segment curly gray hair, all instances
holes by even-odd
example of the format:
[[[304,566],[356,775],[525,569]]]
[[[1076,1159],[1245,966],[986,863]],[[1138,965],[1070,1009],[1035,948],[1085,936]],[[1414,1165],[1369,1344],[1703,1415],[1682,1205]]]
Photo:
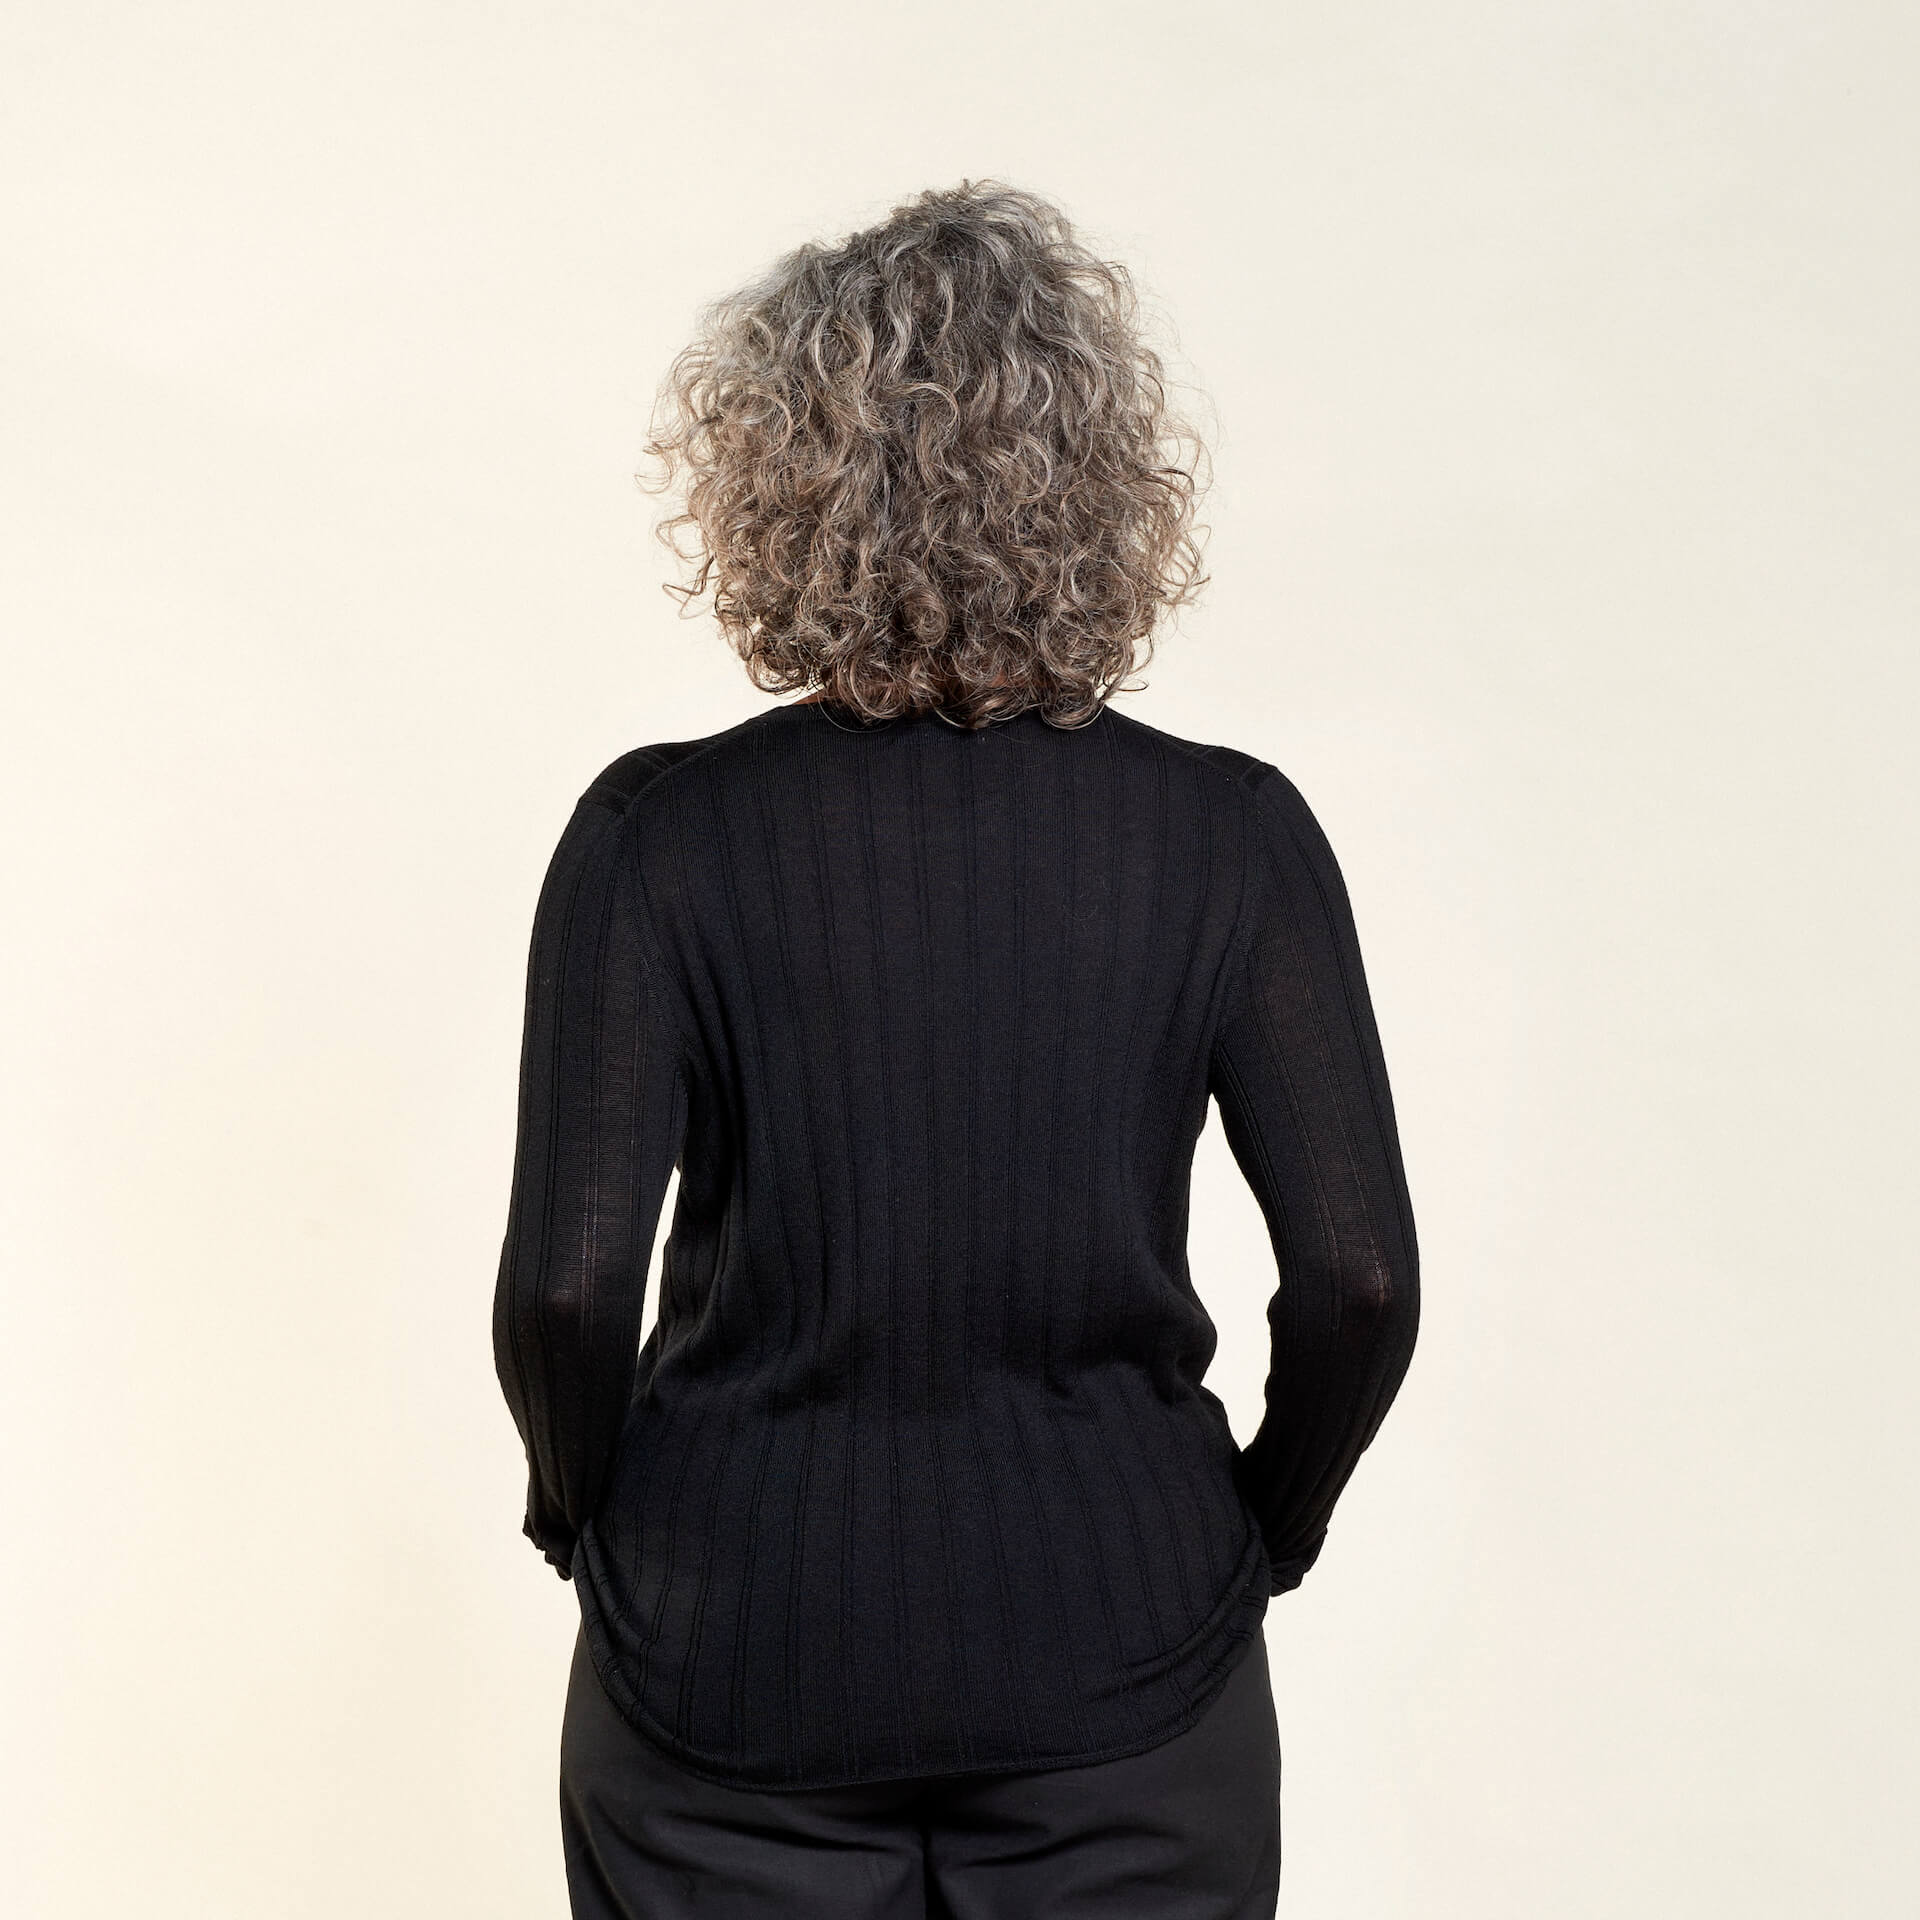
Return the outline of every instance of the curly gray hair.
[[[837,245],[803,244],[760,279],[710,305],[663,382],[645,452],[658,463],[657,491],[685,478],[684,504],[656,529],[693,578],[668,588],[687,608],[710,589],[714,614],[758,687],[773,693],[807,688],[871,721],[931,709],[972,728],[1032,707],[1056,725],[1083,724],[1151,653],[1155,619],[1205,585],[1194,519],[1206,451],[1170,409],[1164,365],[1138,326],[1138,301],[1126,267],[1088,251],[1053,204],[999,182],[925,192]]]

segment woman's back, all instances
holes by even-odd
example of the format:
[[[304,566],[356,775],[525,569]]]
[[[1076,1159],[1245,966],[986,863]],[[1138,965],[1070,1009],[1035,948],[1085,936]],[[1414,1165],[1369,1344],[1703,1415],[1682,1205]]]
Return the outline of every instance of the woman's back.
[[[1334,1502],[1405,1372],[1417,1321],[1417,1251],[1384,1067],[1339,868],[1304,800],[1276,768],[1229,748],[1190,743],[1109,708],[1076,729],[1027,713],[969,731],[927,712],[872,724],[828,704],[797,703],[702,740],[642,747],[610,765],[584,794],[554,857],[534,927],[518,1157],[494,1323],[500,1371],[533,1465],[527,1530],[576,1581],[593,1664],[616,1706],[692,1771],[743,1785],[804,1786],[1088,1761],[1147,1749],[1195,1722],[1281,1592],[1312,1563]],[[1266,1418],[1244,1452],[1203,1376],[1217,1342],[1184,1256],[1190,1164],[1210,1098],[1270,1224],[1279,1268]],[[681,1174],[654,1331],[635,1360],[653,1229],[676,1160]]]

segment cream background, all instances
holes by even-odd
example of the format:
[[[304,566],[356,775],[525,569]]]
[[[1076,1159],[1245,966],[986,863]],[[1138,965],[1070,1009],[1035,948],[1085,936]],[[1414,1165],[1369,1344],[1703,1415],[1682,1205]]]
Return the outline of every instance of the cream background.
[[[1915,1883],[1913,1079],[1916,153],[1914,16],[1856,0],[1627,4],[649,6],[606,0],[259,7],[61,0],[0,25],[5,440],[6,1212],[5,1907],[50,1920],[564,1914],[552,1775],[576,1601],[518,1535],[524,1472],[487,1343],[511,1143],[525,942],[543,863],[585,779],[629,745],[714,732],[765,705],[707,624],[677,621],[633,474],[651,390],[699,304],[805,237],[860,225],[919,187],[992,173],[1054,195],[1151,290],[1218,417],[1210,594],[1165,640],[1128,712],[1280,763],[1315,804],[1348,873],[1400,1111],[1427,1296],[1415,1367],[1308,1583],[1268,1616],[1286,1771],[1283,1914],[1307,1920],[1906,1915]],[[1244,1439],[1257,1415],[1271,1255],[1213,1121],[1201,1149],[1193,1263],[1223,1333],[1214,1375]]]

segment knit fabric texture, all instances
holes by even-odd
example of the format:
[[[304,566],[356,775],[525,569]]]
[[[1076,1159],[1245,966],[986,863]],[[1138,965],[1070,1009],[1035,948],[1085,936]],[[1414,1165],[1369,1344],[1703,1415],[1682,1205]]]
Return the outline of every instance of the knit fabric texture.
[[[1407,1372],[1419,1319],[1417,1242],[1386,1072],[1345,883],[1316,817],[1282,771],[1237,749],[1187,741],[1112,709],[1071,730],[1028,713],[969,732],[932,713],[875,723],[819,701],[777,706],[716,735],[626,752],[587,787],[558,841],[533,916],[511,1193],[492,1316],[498,1376],[528,1455],[527,1535],[575,1590],[596,1671],[623,1716],[702,1778],[773,1789],[1092,1762],[1144,1750],[1192,1726],[1220,1690],[1274,1595],[1296,1586],[1320,1553],[1334,1507]],[[1264,1416],[1243,1448],[1204,1378],[1219,1338],[1187,1267],[1190,1167],[1211,1101],[1271,1234]],[[668,1184],[679,1170],[652,1329],[640,1340],[648,1269]]]

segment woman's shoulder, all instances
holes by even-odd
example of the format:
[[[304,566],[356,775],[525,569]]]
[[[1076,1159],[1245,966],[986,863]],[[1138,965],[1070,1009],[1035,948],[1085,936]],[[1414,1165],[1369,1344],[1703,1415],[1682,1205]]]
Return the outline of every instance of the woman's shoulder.
[[[1279,765],[1250,751],[1227,744],[1195,741],[1152,726],[1112,709],[1138,739],[1154,743],[1163,751],[1181,754],[1206,767],[1237,790],[1244,812],[1260,835],[1282,843],[1303,842],[1324,858],[1331,858],[1322,824],[1299,786]]]
[[[1247,751],[1224,743],[1201,742],[1152,725],[1117,708],[1109,708],[1109,716],[1121,723],[1122,730],[1164,752],[1182,756],[1211,769],[1228,782],[1251,790],[1279,771],[1272,764]]]
[[[719,754],[768,722],[770,712],[763,712],[714,734],[688,739],[653,742],[628,749],[598,771],[585,788],[580,798],[623,810],[644,791],[678,767],[704,755]]]

